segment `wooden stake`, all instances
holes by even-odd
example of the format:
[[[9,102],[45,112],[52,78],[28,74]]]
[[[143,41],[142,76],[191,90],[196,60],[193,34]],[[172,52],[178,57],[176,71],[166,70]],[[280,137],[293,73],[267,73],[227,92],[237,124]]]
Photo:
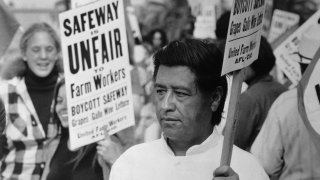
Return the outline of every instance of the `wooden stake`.
[[[225,129],[223,146],[222,150],[222,154],[220,164],[221,166],[226,165],[230,165],[232,153],[234,137],[236,125],[238,114],[238,101],[241,90],[243,79],[243,77],[245,69],[241,69],[243,70],[237,70],[233,72],[233,77],[231,89],[228,111]]]

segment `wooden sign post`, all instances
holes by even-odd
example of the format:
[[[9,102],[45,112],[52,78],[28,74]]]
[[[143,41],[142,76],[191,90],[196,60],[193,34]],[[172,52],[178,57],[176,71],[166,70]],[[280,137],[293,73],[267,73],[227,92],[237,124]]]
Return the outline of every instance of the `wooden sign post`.
[[[224,138],[223,147],[220,165],[229,165],[231,161],[233,142],[235,132],[238,107],[238,101],[242,86],[243,79],[244,77],[245,69],[241,69],[243,70],[237,70],[233,72],[233,76],[231,92],[230,99],[227,116],[227,120],[226,122]]]
[[[244,67],[248,66],[258,58],[259,49],[266,3],[263,1],[257,1],[253,0],[249,1],[238,0],[234,0],[231,13],[226,44],[225,48],[223,65],[222,70],[222,75],[233,71],[233,79],[231,89],[231,93],[226,125],[221,160],[220,165],[230,165],[233,145],[233,139],[237,120],[238,110],[237,106],[245,71]]]

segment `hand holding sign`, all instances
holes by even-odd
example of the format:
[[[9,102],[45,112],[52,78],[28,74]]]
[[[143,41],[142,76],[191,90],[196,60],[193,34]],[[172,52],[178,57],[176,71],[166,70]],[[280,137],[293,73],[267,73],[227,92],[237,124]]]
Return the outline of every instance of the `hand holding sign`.
[[[113,141],[111,139],[106,129],[105,131],[105,138],[97,143],[97,153],[107,164],[112,165],[118,158],[122,153],[122,147],[120,144]]]

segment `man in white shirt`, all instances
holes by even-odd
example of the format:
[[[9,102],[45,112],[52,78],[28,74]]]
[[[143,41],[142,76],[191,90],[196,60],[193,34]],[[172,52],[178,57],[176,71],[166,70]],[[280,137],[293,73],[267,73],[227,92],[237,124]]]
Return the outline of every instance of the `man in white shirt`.
[[[320,39],[319,35],[320,27],[320,20],[318,22],[304,31],[300,39],[298,50],[298,58],[303,76],[297,87],[282,94],[274,103],[271,108],[259,134],[252,146],[251,151],[260,161],[268,175],[280,180],[303,179],[320,179],[320,98],[319,94],[320,70],[319,52],[316,54],[320,47]]]
[[[231,168],[225,166],[218,168],[220,163],[223,140],[223,136],[218,133],[215,127],[220,122],[225,100],[227,89],[227,82],[225,76],[220,76],[222,65],[222,55],[215,45],[204,43],[198,40],[186,40],[184,41],[173,41],[154,55],[154,63],[155,67],[154,76],[154,91],[157,116],[163,132],[162,138],[151,142],[134,146],[124,153],[115,163],[112,168],[110,176],[110,180],[197,180],[225,179],[234,180],[238,179],[245,180],[253,180],[268,179],[268,177],[262,168],[253,156],[246,152],[234,147],[231,163]]]

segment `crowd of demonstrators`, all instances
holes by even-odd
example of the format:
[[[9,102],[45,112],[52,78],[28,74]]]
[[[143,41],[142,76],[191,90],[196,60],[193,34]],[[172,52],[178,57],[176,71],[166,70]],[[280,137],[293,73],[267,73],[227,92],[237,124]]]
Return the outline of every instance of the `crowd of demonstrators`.
[[[112,136],[106,136],[105,140],[101,141],[96,144],[91,144],[74,152],[68,151],[68,130],[65,125],[67,120],[65,102],[65,91],[63,87],[56,91],[54,98],[54,89],[57,84],[61,87],[63,81],[58,81],[63,78],[63,69],[60,57],[60,42],[56,33],[52,27],[45,23],[35,23],[25,30],[20,40],[20,48],[21,54],[16,59],[6,62],[5,67],[1,75],[3,79],[0,86],[0,98],[3,102],[6,112],[6,120],[1,119],[1,163],[0,179],[30,179],[34,180],[45,179],[102,179],[108,177],[111,165],[120,154],[126,149],[134,144],[134,128],[130,127]],[[103,174],[100,165],[105,165]],[[53,113],[51,107],[58,112]],[[3,111],[1,111],[1,118],[3,117]]]
[[[47,23],[35,23],[26,30],[20,40],[20,54],[15,59],[4,64],[1,76],[4,80],[0,84],[0,179],[31,179],[35,180],[46,179],[109,179],[113,180],[156,179],[228,179],[232,180],[243,179],[268,179],[268,175],[276,179],[313,179],[320,178],[320,143],[319,136],[310,136],[310,126],[306,126],[299,114],[297,104],[297,89],[283,93],[287,89],[268,74],[275,64],[275,58],[268,42],[263,36],[261,40],[258,59],[245,69],[245,82],[249,87],[240,95],[238,120],[235,135],[235,142],[230,166],[219,167],[221,156],[223,137],[218,130],[218,126],[221,121],[228,87],[226,76],[220,76],[222,65],[224,48],[228,30],[230,10],[218,19],[215,31],[217,38],[205,41],[198,40],[187,37],[168,43],[165,31],[161,29],[152,29],[139,47],[141,52],[134,55],[134,63],[131,70],[133,93],[133,98],[136,126],[128,128],[111,136],[106,133],[105,139],[71,151],[69,145],[68,121],[65,82],[60,55],[60,41],[54,30]],[[320,127],[313,127],[318,133]],[[308,65],[303,64],[302,72]],[[252,154],[245,152],[251,150]]]
[[[142,143],[151,140],[160,138],[160,129],[156,119],[153,114],[155,113],[154,108],[152,92],[153,86],[153,56],[156,51],[167,45],[168,41],[166,32],[163,29],[157,28],[151,30],[143,40],[142,45],[136,45],[135,50],[135,58],[133,68],[131,72],[133,84],[133,94],[135,101],[135,107],[136,129],[135,131],[136,143]]]
[[[215,45],[205,43],[199,40],[186,40],[184,41],[174,41],[170,43],[165,47],[156,52],[154,56],[154,63],[155,67],[154,74],[154,86],[156,113],[163,132],[161,139],[146,143],[134,146],[121,155],[112,167],[110,177],[111,180],[160,179],[181,179],[185,180],[192,179],[214,179],[219,178],[213,176],[228,176],[224,179],[253,179],[257,180],[262,179],[268,179],[263,169],[252,155],[234,146],[231,167],[222,167],[216,171],[215,170],[219,165],[223,140],[223,136],[218,133],[215,127],[220,121],[226,96],[227,88],[227,81],[225,76],[220,76],[221,72],[223,56],[221,52],[217,49]]]
[[[147,37],[146,38],[145,46],[148,52],[148,57],[145,58],[143,66],[144,66],[147,76],[147,80],[144,85],[146,95],[148,96],[147,101],[148,103],[150,100],[150,98],[152,90],[153,81],[152,77],[153,71],[153,56],[155,52],[163,47],[168,44],[167,37],[167,36],[164,30],[160,29],[154,29],[149,32]]]
[[[61,79],[55,87],[53,103],[51,107],[51,115],[52,121],[57,120],[57,129],[59,129],[58,141],[51,143],[47,153],[49,157],[43,174],[42,179],[53,180],[59,179],[62,180],[64,179],[69,180],[75,179],[79,180],[96,179],[103,179],[104,176],[109,176],[110,169],[115,160],[117,159],[124,150],[133,144],[133,140],[130,127],[109,137],[107,133],[105,139],[98,142],[80,148],[74,151],[69,150],[70,145],[68,128],[67,102],[65,84],[65,80]]]
[[[161,131],[160,126],[157,119],[156,114],[156,110],[155,105],[151,102],[150,102],[145,105],[142,108],[140,112],[140,120],[136,127],[135,135],[136,143],[140,143],[147,142],[154,140],[159,139],[161,135]]]
[[[287,90],[285,86],[276,81],[270,74],[270,72],[274,66],[276,60],[271,47],[266,38],[262,36],[261,38],[258,59],[245,69],[244,81],[248,87],[239,97],[239,110],[235,135],[234,144],[246,151],[249,151],[252,144],[259,132],[270,108],[275,99],[282,93]],[[216,35],[218,40],[217,43],[220,49],[224,51],[225,39],[226,41],[230,15],[230,11],[224,12],[217,21]]]
[[[297,88],[295,88],[282,94],[274,103],[271,108],[263,126],[252,146],[251,151],[260,161],[268,175],[277,179],[285,180],[294,179],[320,179],[320,138],[319,134],[320,130],[319,121],[319,117],[308,116],[308,120],[303,119],[298,109],[298,92]],[[320,47],[320,37],[318,36],[320,28],[320,21],[318,23],[307,30],[301,37],[299,45],[299,53],[304,54],[298,58],[301,66],[301,73],[303,74],[308,64],[305,64],[311,62],[316,52]],[[313,109],[313,113],[317,112],[317,109]],[[314,69],[314,71],[319,71],[319,69]]]
[[[54,30],[47,23],[36,23],[26,30],[22,36],[20,42],[21,58],[14,61],[10,62],[12,67],[20,66],[17,68],[12,68],[20,71],[14,73],[15,76],[9,80],[1,82],[0,92],[0,96],[4,102],[7,114],[6,127],[3,139],[4,143],[1,147],[3,152],[3,156],[0,175],[2,179],[40,179],[46,159],[45,154],[45,149],[54,135],[55,131],[54,123],[50,121],[50,105],[52,101],[54,87],[59,76],[59,71],[58,62],[60,50],[60,42]],[[12,73],[10,67],[3,70]]]
[[[239,106],[237,125],[236,127],[234,144],[243,149],[249,151],[252,144],[259,133],[262,126],[269,110],[272,104],[278,96],[282,93],[287,90],[285,86],[276,81],[270,74],[270,70],[271,71],[275,64],[275,57],[272,49],[270,45],[263,36],[261,38],[258,59],[249,66],[245,68],[244,82],[248,85],[247,90],[242,93],[239,98]]]

